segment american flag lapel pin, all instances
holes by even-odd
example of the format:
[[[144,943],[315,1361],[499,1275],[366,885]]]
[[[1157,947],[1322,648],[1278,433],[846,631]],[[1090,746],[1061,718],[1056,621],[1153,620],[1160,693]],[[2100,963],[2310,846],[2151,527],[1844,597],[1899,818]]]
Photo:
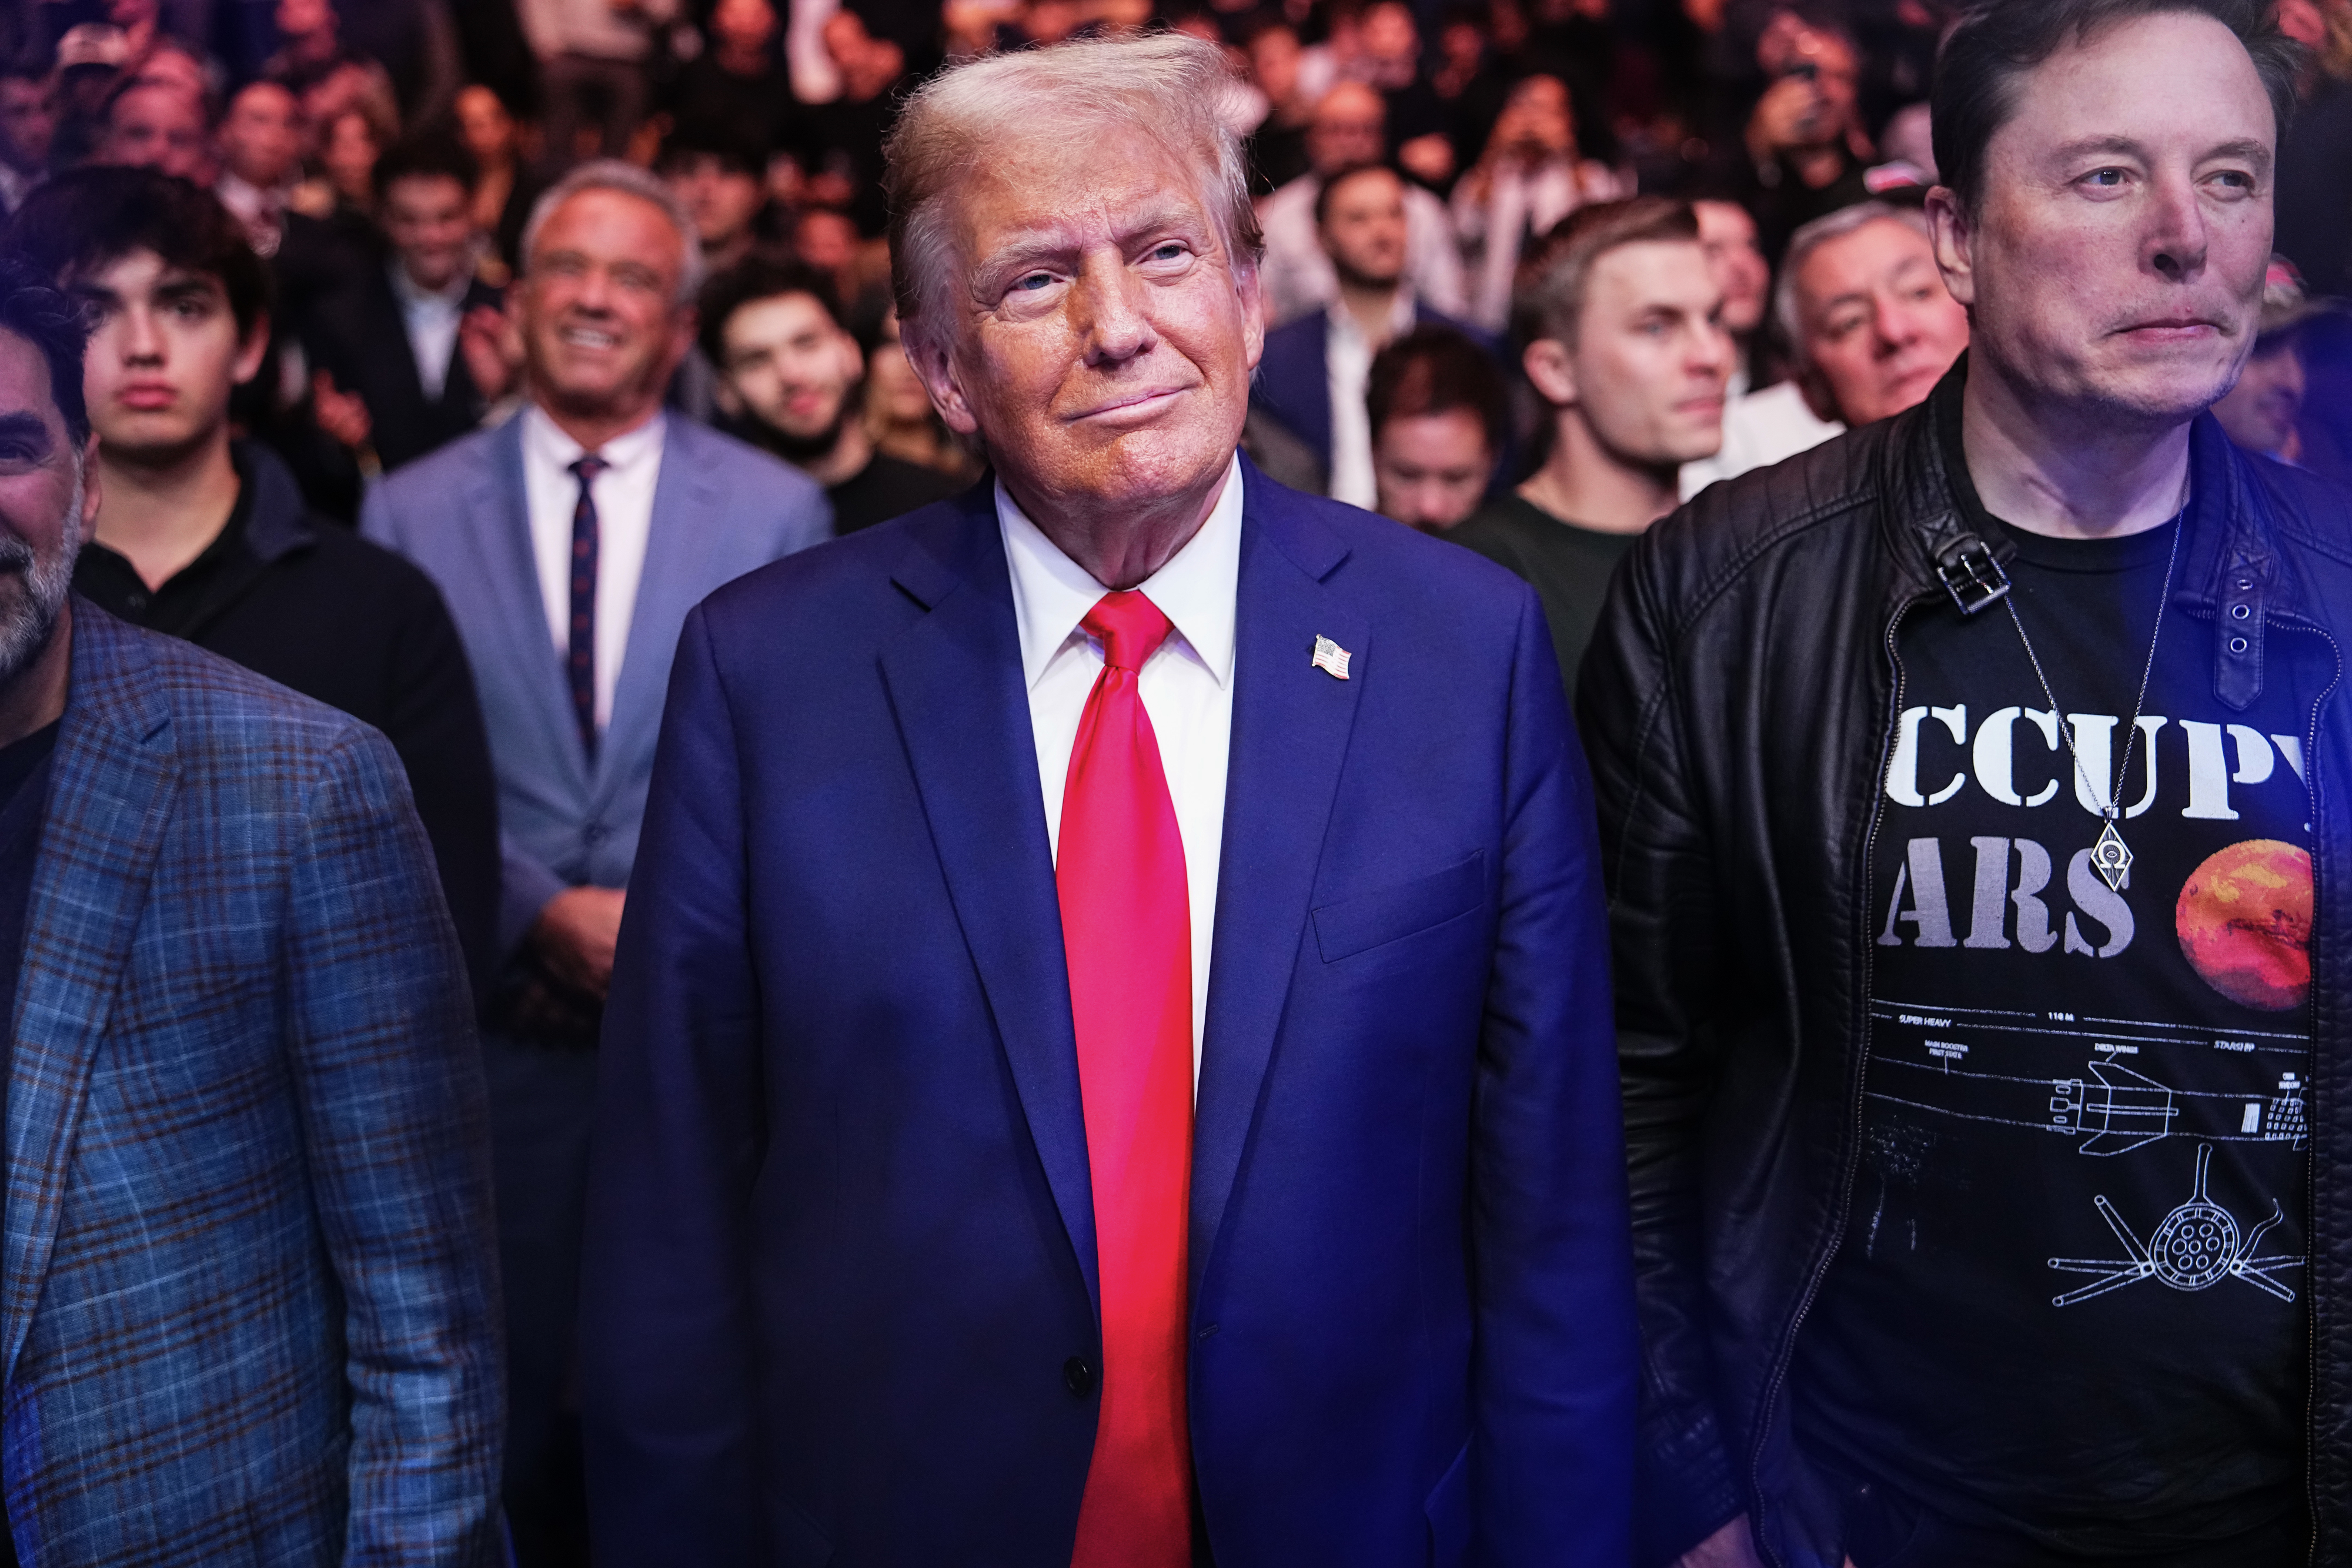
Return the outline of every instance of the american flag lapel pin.
[[[1314,667],[1323,670],[1335,679],[1345,681],[1349,678],[1350,653],[1328,637],[1317,635],[1311,663]]]

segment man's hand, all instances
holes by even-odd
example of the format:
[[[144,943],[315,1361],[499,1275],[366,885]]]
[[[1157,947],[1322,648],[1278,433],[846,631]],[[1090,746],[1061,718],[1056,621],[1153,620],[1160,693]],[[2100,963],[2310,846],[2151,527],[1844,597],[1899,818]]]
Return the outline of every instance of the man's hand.
[[[496,404],[512,390],[518,379],[523,355],[519,332],[504,311],[495,306],[480,305],[468,311],[459,322],[458,348],[468,373],[486,404]]]
[[[1431,184],[1441,184],[1454,172],[1455,158],[1452,142],[1443,133],[1430,133],[1406,141],[1398,150],[1398,161],[1409,173]]]
[[[320,369],[312,374],[314,416],[320,428],[342,445],[354,451],[367,446],[372,435],[372,423],[364,403],[357,395],[341,391],[328,372]]]
[[[554,895],[541,907],[527,938],[550,972],[560,980],[602,1003],[609,988],[625,898],[623,890],[577,886]]]
[[[1777,154],[1820,144],[1826,118],[1826,106],[1817,82],[1804,76],[1793,74],[1778,77],[1758,100],[1747,131],[1750,153],[1759,164]]]

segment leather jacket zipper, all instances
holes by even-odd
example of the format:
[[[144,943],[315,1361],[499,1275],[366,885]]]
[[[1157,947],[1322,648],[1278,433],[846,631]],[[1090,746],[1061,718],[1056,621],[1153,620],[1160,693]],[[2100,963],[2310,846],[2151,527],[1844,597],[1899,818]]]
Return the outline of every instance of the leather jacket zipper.
[[[1774,1409],[1791,1367],[1798,1334],[1842,1244],[1850,1218],[1852,1195],[1857,1174],[1864,1107],[1874,954],[1868,929],[1871,923],[1869,883],[1885,799],[1885,783],[1903,707],[1906,677],[1895,643],[1900,624],[1911,609],[1936,597],[1921,593],[1898,602],[1882,637],[1894,682],[1879,758],[1871,784],[1872,809],[1859,867],[1862,893],[1856,903],[1860,922],[1861,983],[1857,1003],[1856,1051],[1849,1123],[1829,1240],[1815,1257],[1807,1283],[1778,1350],[1758,1416],[1750,1458],[1751,1534],[1770,1568],[1786,1568],[1777,1550],[1764,1538],[1765,1510],[1760,1470]]]

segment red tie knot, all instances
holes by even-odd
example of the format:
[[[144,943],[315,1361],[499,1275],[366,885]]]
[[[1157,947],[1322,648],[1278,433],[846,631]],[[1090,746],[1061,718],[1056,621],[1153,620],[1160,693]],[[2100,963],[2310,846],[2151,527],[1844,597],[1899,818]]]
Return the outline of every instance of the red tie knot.
[[[1081,626],[1103,643],[1106,664],[1112,667],[1137,674],[1173,629],[1171,620],[1139,590],[1108,592],[1085,617]]]

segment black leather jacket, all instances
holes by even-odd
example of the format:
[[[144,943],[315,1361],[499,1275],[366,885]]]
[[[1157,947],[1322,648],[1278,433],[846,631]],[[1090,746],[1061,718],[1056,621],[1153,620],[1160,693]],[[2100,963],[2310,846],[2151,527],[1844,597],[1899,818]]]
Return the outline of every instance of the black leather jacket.
[[[1947,595],[1938,563],[1961,579],[1974,538],[1955,506],[1928,403],[1772,468],[1715,486],[1649,533],[1624,562],[1582,672],[1578,709],[1596,781],[1616,956],[1617,1000],[1644,1348],[1638,1529],[1643,1563],[1666,1562],[1744,1510],[1769,1561],[1797,1568],[1840,1563],[1838,1511],[1790,1442],[1786,1378],[1797,1333],[1843,1232],[1858,1153],[1872,959],[1868,880],[1884,774],[1901,703],[1895,632],[1909,609]],[[2267,630],[2315,631],[2335,652],[2336,680],[2319,703],[2309,783],[2315,798],[2312,1128],[2310,1487],[2317,1563],[2352,1563],[2352,703],[2341,690],[2352,626],[2352,498],[2299,472],[2239,454],[2208,416],[2191,433],[2200,493],[2185,537],[2176,603],[2212,626],[2215,693],[2240,710],[2261,690]],[[1958,395],[1960,369],[1929,400]]]

